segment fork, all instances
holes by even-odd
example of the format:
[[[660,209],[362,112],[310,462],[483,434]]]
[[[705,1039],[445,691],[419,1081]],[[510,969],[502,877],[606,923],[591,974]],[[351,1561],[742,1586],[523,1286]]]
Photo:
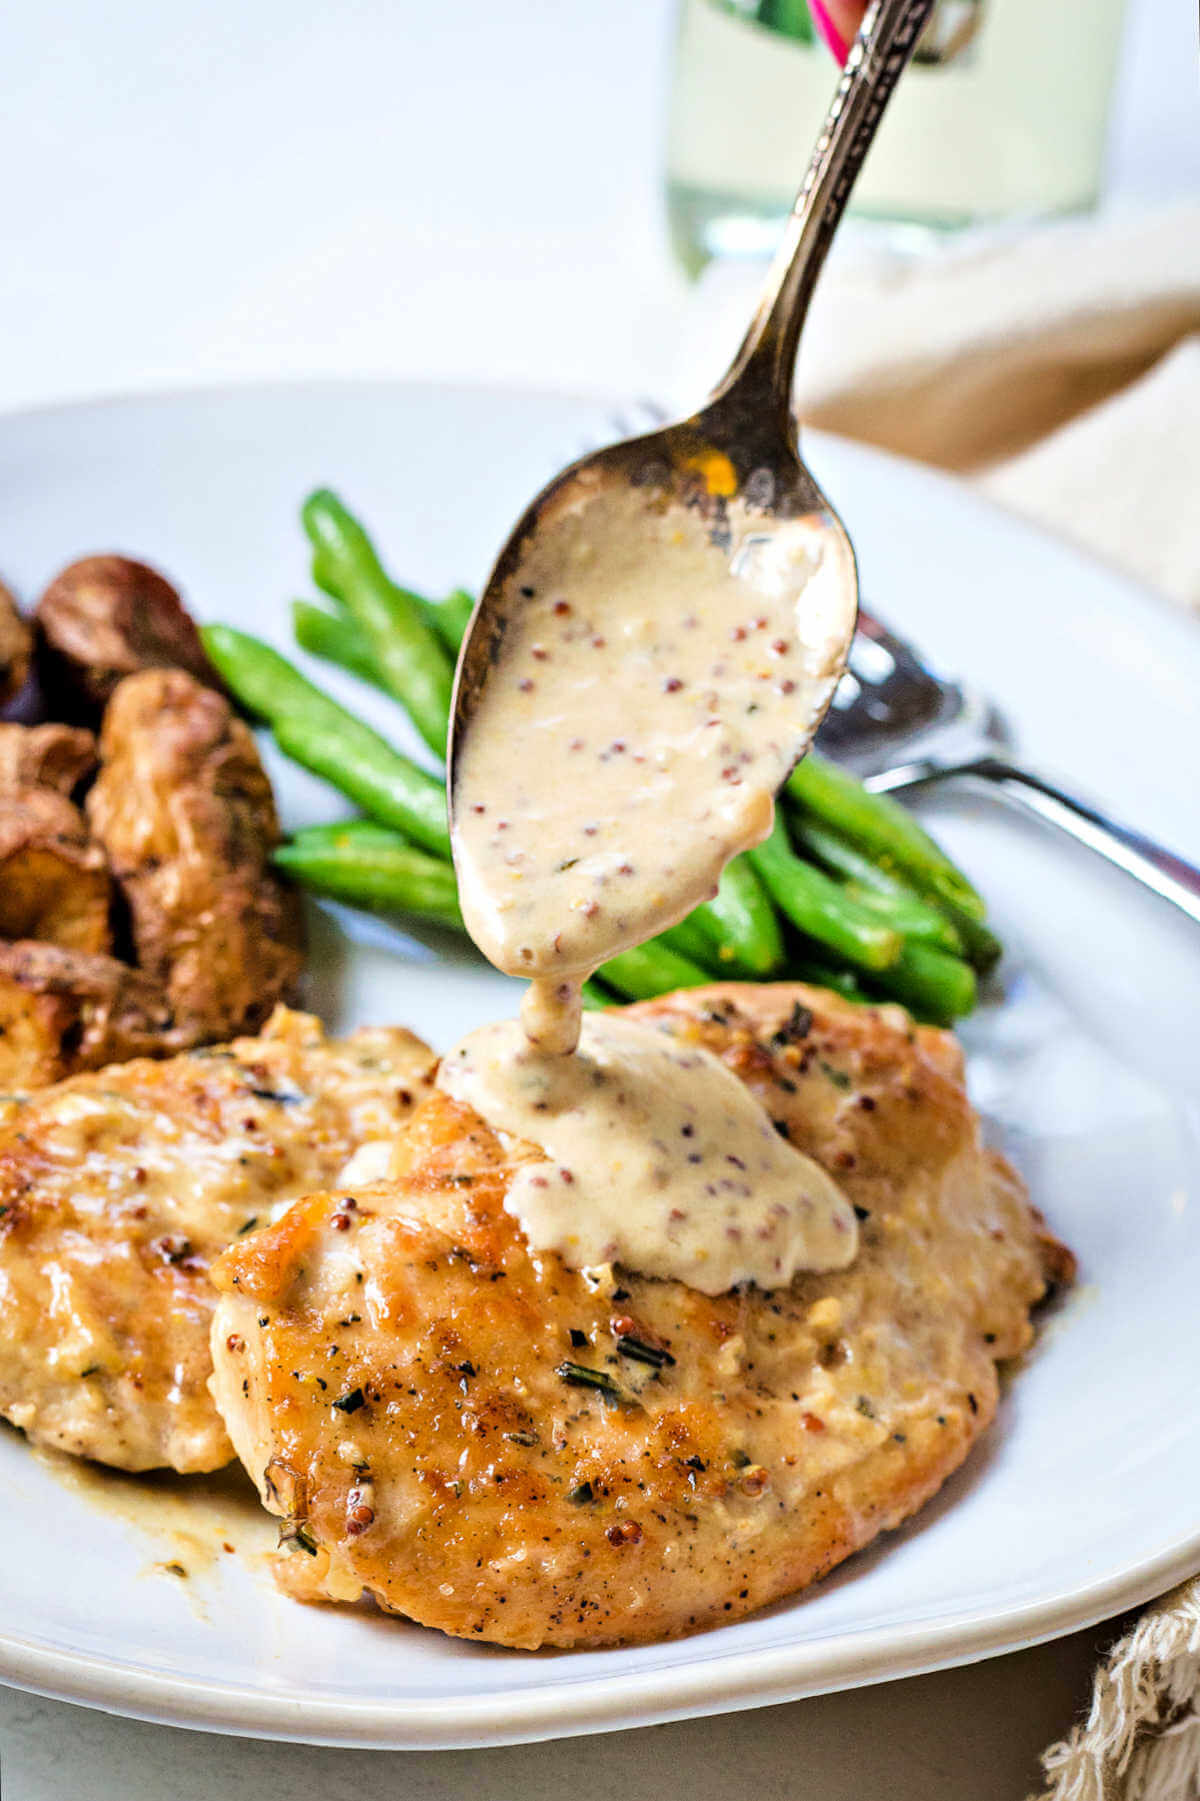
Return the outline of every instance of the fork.
[[[988,699],[964,683],[936,673],[915,648],[884,625],[877,615],[860,606],[857,630],[845,671],[817,740],[817,745],[853,770],[871,792],[901,792],[953,781],[970,784],[1070,835],[1200,923],[1200,868],[1099,808],[1008,757],[1008,738],[1002,718]]]
[[[900,792],[952,782],[969,784],[1071,836],[1200,923],[1200,869],[1112,815],[1004,755],[1011,746],[1002,717],[988,697],[964,683],[937,673],[912,644],[898,636],[860,602],[857,627],[845,670],[815,744],[854,772],[870,792]],[[666,416],[655,400],[640,398],[610,422],[621,437],[661,424]]]

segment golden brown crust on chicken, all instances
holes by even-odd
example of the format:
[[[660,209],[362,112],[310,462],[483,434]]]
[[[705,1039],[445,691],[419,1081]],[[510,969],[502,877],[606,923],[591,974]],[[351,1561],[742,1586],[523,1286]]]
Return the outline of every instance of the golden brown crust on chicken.
[[[104,852],[89,839],[82,815],[65,797],[46,788],[31,788],[0,796],[0,938],[35,939],[85,953],[106,952],[110,947],[111,882]]]
[[[4,584],[0,582],[0,705],[14,699],[24,686],[29,674],[32,656],[33,638],[31,627],[21,614],[13,595]]]
[[[277,1001],[291,996],[303,966],[303,931],[299,897],[273,869],[269,860],[280,836],[272,792],[251,734],[222,697],[179,670],[151,670],[128,678],[115,692],[106,712],[100,741],[102,769],[87,799],[87,814],[128,906],[138,965],[163,985],[178,1023],[212,1040],[259,1027]]]
[[[184,1048],[187,1041],[174,1025],[163,990],[142,973],[111,957],[66,950],[49,944],[27,941],[0,944],[0,1091],[36,1089],[74,1074],[128,1058],[169,1055]]]
[[[94,734],[86,729],[54,723],[45,723],[33,726],[16,723],[0,723],[0,794],[8,794],[24,789],[44,787],[70,798],[83,780],[93,772],[98,760],[98,749]]]
[[[387,1183],[308,1199],[215,1263],[214,1388],[236,1447],[269,1507],[287,1520],[279,1581],[299,1598],[353,1600],[366,1591],[384,1606],[449,1633],[518,1646],[595,1646],[663,1638],[733,1619],[801,1587],[916,1510],[961,1462],[996,1410],[997,1364],[1031,1342],[1030,1310],[1046,1290],[1046,1254],[1019,1178],[981,1146],[953,1041],[891,1008],[859,1009],[817,989],[729,985],[672,996],[632,1011],[720,1055],[759,1097],[782,1132],[837,1177],[861,1214],[860,1253],[847,1271],[799,1277],[788,1290],[708,1296],[613,1268],[586,1275],[530,1250],[503,1203],[515,1164],[540,1152],[502,1141],[477,1115],[437,1091],[414,1116]]]
[[[168,1465],[183,1471],[219,1468],[233,1453],[208,1391],[209,1327],[216,1299],[207,1274],[210,1261],[233,1237],[309,1190],[333,1180],[356,1150],[396,1132],[425,1086],[434,1059],[427,1047],[403,1029],[362,1031],[343,1041],[329,1041],[314,1018],[280,1009],[263,1036],[157,1063],[140,1060],[68,1081],[29,1099],[0,1105],[0,1413],[41,1443],[133,1470]]]
[[[147,668],[181,667],[199,681],[215,687],[220,683],[207,658],[195,626],[172,585],[151,567],[119,555],[98,555],[82,558],[64,569],[47,588],[36,608],[39,668],[47,694],[70,718],[95,723],[118,685],[126,676]]]

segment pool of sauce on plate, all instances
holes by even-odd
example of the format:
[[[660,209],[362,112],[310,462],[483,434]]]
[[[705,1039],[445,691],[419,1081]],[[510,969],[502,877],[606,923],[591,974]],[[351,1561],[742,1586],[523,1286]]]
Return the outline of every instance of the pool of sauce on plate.
[[[854,1212],[822,1169],[781,1141],[738,1079],[708,1053],[678,1046],[650,1025],[581,1012],[582,983],[609,958],[664,930],[714,894],[724,864],[770,832],[774,794],[809,741],[838,678],[841,599],[834,572],[821,569],[818,540],[803,518],[761,529],[752,510],[731,498],[718,511],[672,504],[653,488],[579,488],[530,542],[506,581],[507,625],[456,759],[452,836],[464,917],[475,942],[500,969],[530,978],[520,1022],[474,1033],[443,1062],[439,1083],[505,1132],[543,1147],[549,1163],[521,1168],[507,1199],[534,1249],[555,1251],[574,1267],[612,1261],[718,1293],[745,1280],[780,1287],[798,1270],[843,1267],[858,1248]]]
[[[95,1464],[66,1453],[33,1446],[32,1453],[42,1468],[73,1495],[146,1538],[149,1555],[141,1573],[177,1582],[193,1608],[203,1616],[203,1604],[196,1585],[217,1573],[222,1562],[235,1554],[241,1562],[265,1568],[278,1537],[278,1522],[264,1511],[253,1484],[237,1463],[210,1474],[182,1476],[164,1470],[134,1474]]]

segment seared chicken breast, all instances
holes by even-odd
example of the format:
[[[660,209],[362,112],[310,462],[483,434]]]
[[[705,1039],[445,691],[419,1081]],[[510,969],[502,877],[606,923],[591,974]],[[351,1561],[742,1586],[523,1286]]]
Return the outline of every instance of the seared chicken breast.
[[[35,1441],[133,1471],[167,1465],[184,1472],[216,1469],[233,1453],[209,1392],[209,1323],[216,1298],[207,1276],[210,1260],[234,1238],[267,1223],[274,1209],[332,1181],[363,1145],[390,1138],[422,1095],[433,1064],[432,1052],[406,1030],[363,1030],[342,1041],[327,1040],[317,1019],[280,1008],[262,1036],[161,1061],[138,1060],[69,1079],[29,1097],[6,1097],[0,1107],[0,1413]]]
[[[997,1364],[1030,1344],[1030,1310],[1070,1267],[1069,1255],[1047,1238],[1015,1172],[983,1148],[953,1039],[891,1008],[863,1009],[807,987],[726,985],[667,997],[631,1011],[722,1057],[758,1097],[782,1133],[836,1177],[860,1215],[861,1247],[852,1266],[768,1293],[750,1287],[712,1297],[615,1266],[574,1272],[552,1254],[533,1254],[504,1202],[514,1170],[541,1150],[504,1138],[462,1104],[435,1090],[400,1137],[389,1181],[310,1197],[215,1262],[214,1391],[241,1460],[284,1525],[277,1578],[300,1599],[352,1601],[362,1597],[448,1633],[517,1647],[600,1646],[665,1638],[738,1617],[803,1587],[922,1505],[962,1461],[997,1408]]]

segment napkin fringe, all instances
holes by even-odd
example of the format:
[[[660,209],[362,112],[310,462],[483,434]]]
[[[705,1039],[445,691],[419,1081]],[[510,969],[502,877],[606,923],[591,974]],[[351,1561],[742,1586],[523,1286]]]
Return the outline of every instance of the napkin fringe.
[[[1088,1718],[1042,1756],[1043,1769],[1048,1785],[1035,1801],[1180,1801],[1200,1794],[1200,1605],[1200,1581],[1191,1581],[1160,1600],[1116,1643],[1096,1673]]]

